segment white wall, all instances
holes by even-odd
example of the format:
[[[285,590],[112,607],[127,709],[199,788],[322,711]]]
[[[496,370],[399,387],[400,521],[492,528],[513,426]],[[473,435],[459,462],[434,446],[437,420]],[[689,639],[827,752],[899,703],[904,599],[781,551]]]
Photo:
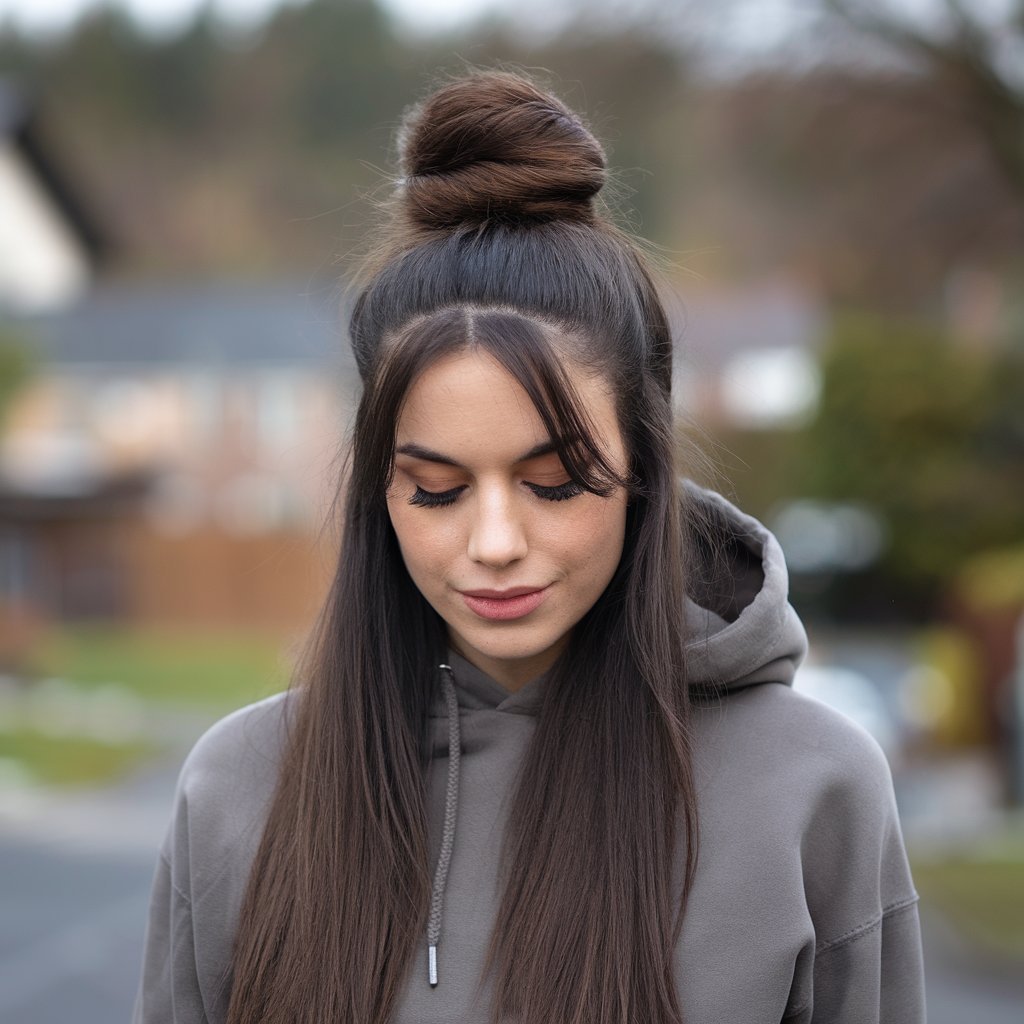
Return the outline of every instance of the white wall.
[[[16,148],[9,144],[0,144],[0,312],[5,310],[19,314],[41,312],[57,308],[73,300],[85,289],[90,276],[87,255],[55,204]]]

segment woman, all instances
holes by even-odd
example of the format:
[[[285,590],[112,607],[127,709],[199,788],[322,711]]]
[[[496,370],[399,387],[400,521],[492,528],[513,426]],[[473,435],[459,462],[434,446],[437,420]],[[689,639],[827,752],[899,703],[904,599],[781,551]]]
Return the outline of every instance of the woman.
[[[674,467],[670,328],[637,247],[611,226],[595,200],[606,176],[603,150],[573,111],[520,75],[478,72],[443,86],[408,114],[399,137],[402,166],[387,236],[365,278],[349,326],[364,389],[354,433],[337,575],[291,689],[227,716],[200,739],[186,761],[156,875],[135,1022],[472,1022],[514,1020],[531,1024],[857,1022],[923,1021],[922,960],[916,902],[884,754],[866,732],[790,687],[808,641],[788,598],[785,562],[772,534],[716,493],[679,478]]]

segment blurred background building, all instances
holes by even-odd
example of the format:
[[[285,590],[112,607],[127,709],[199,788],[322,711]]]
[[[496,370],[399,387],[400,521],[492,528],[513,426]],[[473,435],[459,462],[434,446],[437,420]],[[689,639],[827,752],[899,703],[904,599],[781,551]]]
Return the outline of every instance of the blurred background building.
[[[926,922],[932,1023],[1017,1021],[1024,996],[1024,550],[1024,6],[1020,0],[675,0],[0,0],[0,818],[5,928],[1,938],[0,1018],[109,1020],[128,1013],[149,878],[181,753],[216,716],[284,686],[336,559],[336,493],[358,384],[344,335],[349,273],[374,239],[373,199],[388,189],[393,134],[405,105],[444,73],[502,63],[532,68],[589,118],[617,173],[607,199],[620,222],[651,240],[678,338],[675,378],[682,444],[692,471],[775,529],[791,570],[791,596],[811,635],[811,655],[796,684],[872,731],[890,759]],[[80,898],[49,904],[71,871]]]
[[[133,625],[296,626],[309,617],[322,584],[311,546],[293,539],[312,536],[330,478],[326,457],[344,433],[346,366],[339,357],[337,309],[319,312],[300,287],[237,285],[106,285],[60,311],[17,322],[31,337],[40,368],[14,401],[0,454],[5,489],[2,509],[10,527],[6,597],[50,620],[120,622]]]

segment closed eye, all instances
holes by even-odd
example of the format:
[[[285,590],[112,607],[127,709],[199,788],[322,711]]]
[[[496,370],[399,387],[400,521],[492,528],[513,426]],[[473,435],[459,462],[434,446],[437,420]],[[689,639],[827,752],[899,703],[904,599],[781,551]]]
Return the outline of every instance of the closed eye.
[[[527,482],[526,484],[537,496],[550,501],[561,501],[569,499],[583,493],[584,488],[574,481],[570,480],[555,486],[545,486]]]
[[[411,505],[428,508],[436,508],[450,506],[456,501],[460,493],[466,489],[466,484],[446,491],[434,492],[416,486],[413,494],[408,500]],[[552,487],[523,481],[525,485],[539,498],[549,501],[561,501],[570,499],[584,492],[584,488],[573,480]]]
[[[443,507],[453,504],[460,492],[466,489],[464,485],[441,492],[428,491],[416,485],[413,495],[408,500],[411,505],[430,508]]]

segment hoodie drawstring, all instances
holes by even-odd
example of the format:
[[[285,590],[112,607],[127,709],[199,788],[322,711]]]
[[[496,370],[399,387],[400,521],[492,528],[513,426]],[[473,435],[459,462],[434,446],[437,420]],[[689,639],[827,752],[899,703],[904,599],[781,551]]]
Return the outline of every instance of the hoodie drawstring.
[[[452,668],[445,663],[438,666],[443,671],[442,684],[447,707],[449,751],[444,822],[441,845],[433,883],[427,931],[428,951],[428,976],[430,987],[438,985],[436,950],[440,935],[443,901],[455,832],[459,782],[460,752],[459,710],[453,681],[454,675]]]

